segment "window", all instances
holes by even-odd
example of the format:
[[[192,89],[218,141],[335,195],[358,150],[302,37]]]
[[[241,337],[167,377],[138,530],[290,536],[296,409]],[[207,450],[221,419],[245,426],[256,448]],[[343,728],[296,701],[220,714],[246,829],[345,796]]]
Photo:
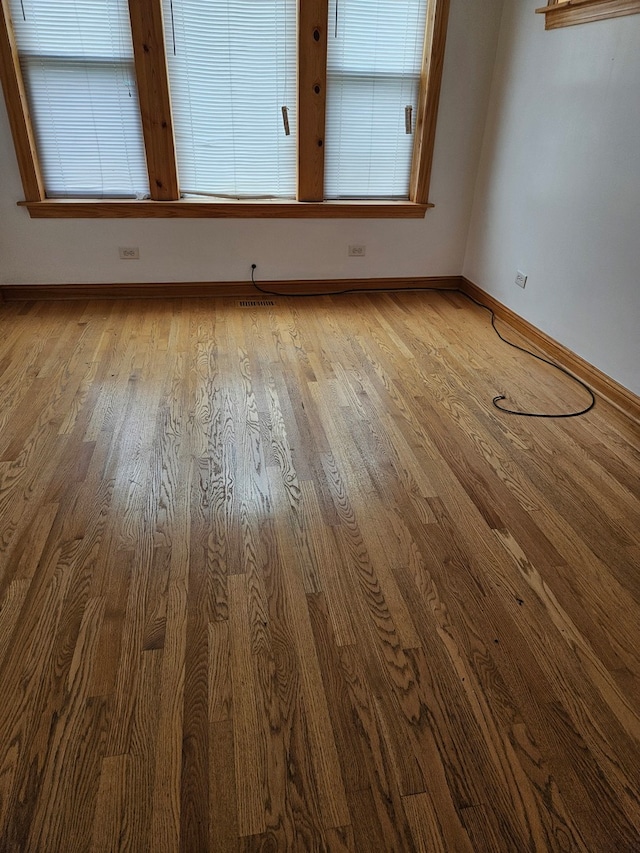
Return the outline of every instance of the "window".
[[[126,0],[98,4],[89,0],[53,4],[47,0],[20,0],[14,7],[14,31],[35,134],[43,180],[48,197],[134,197],[148,195],[149,189],[134,69],[134,60]]]
[[[28,209],[32,216],[135,216],[422,217],[429,206],[428,194],[449,0],[228,0],[224,3],[183,0],[75,0],[54,4],[45,0],[0,0],[0,70]]]
[[[182,193],[240,197],[280,197],[296,199],[296,0],[229,0],[224,3],[203,3],[196,0],[164,0],[164,19],[172,25],[167,26],[165,36],[180,186]],[[286,127],[282,107],[286,110]]]
[[[536,13],[545,14],[545,29],[551,29],[574,25],[608,18],[640,13],[640,0],[549,0],[547,6],[536,9]]]
[[[325,168],[325,197],[330,198],[408,198],[413,138],[413,121],[417,111],[427,6],[424,0],[411,0],[393,4],[386,0],[329,0],[329,19],[332,23],[328,38]]]

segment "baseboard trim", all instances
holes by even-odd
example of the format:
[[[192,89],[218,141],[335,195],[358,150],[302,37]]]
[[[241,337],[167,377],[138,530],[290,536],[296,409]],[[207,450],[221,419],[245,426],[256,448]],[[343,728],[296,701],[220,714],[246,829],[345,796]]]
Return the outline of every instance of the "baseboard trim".
[[[590,386],[595,393],[605,399],[632,421],[640,423],[640,398],[629,390],[563,345],[546,334],[497,300],[473,282],[463,276],[460,283],[461,291],[492,309],[497,317],[507,323],[517,332],[525,337],[540,350]]]
[[[229,297],[243,297],[256,296],[257,291],[248,281],[229,282],[184,282],[108,284],[71,284],[49,285],[26,284],[4,285],[0,287],[0,298],[7,302],[42,300],[121,299]],[[267,290],[276,291],[282,296],[315,293],[329,294],[347,289],[360,290],[396,290],[425,287],[447,290],[460,289],[460,276],[425,277],[303,280],[261,281],[260,286]]]

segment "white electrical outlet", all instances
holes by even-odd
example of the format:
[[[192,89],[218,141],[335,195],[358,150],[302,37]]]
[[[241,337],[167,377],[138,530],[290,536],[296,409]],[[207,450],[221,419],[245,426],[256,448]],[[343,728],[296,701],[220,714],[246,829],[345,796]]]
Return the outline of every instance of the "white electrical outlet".
[[[129,260],[139,259],[139,247],[119,247],[119,255],[120,259]]]
[[[516,285],[524,289],[528,278],[526,274],[518,270],[516,275],[515,282]]]
[[[362,244],[354,244],[348,246],[348,256],[353,257],[364,257],[366,254],[366,246]]]

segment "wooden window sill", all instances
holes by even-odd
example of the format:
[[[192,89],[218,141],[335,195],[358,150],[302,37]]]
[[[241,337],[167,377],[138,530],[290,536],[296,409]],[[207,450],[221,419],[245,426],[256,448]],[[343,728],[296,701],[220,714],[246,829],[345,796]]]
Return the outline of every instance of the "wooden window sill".
[[[32,218],[275,218],[366,218],[371,219],[404,218],[411,219],[424,218],[426,212],[433,204],[420,204],[407,201],[382,201],[370,200],[307,202],[300,202],[285,200],[238,200],[212,201],[208,199],[184,199],[172,201],[69,199],[53,199],[36,202],[26,201],[18,203],[27,208]]]
[[[580,24],[598,20],[640,13],[640,0],[560,0],[560,2],[553,2],[546,6],[536,9],[536,13],[545,14],[545,30]]]

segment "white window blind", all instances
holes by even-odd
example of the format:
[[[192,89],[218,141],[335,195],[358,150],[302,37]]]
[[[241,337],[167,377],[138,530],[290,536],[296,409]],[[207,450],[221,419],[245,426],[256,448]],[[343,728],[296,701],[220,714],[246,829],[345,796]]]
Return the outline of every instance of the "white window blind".
[[[162,0],[179,178],[182,193],[238,197],[295,197],[296,187],[296,0]],[[282,106],[288,107],[289,136],[285,135]]]
[[[148,194],[148,180],[133,63],[133,54],[127,0],[11,0],[10,5],[20,60],[36,135],[46,192],[49,197],[135,197]]]
[[[408,198],[409,182],[426,21],[427,0],[330,0],[327,72],[327,121],[325,145],[325,196],[332,199],[347,198]],[[411,107],[411,133],[407,133],[407,107]]]

